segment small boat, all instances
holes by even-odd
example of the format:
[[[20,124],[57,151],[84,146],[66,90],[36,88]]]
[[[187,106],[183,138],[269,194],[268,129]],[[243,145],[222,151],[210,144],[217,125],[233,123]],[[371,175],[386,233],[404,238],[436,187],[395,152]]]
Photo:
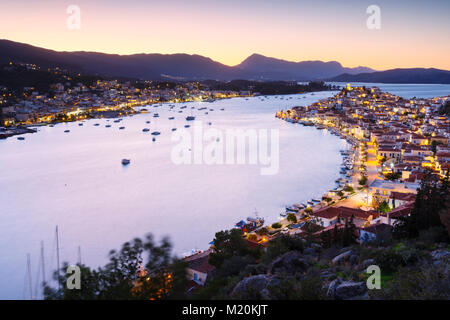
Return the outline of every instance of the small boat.
[[[184,109],[188,106],[183,106],[181,107],[180,108],[180,109]]]
[[[212,122],[208,122],[208,125],[212,125]]]
[[[122,126],[123,127],[119,127],[119,130],[122,130],[126,128]]]
[[[186,125],[183,127],[188,128],[190,127],[190,125]]]
[[[172,128],[172,131],[176,131],[178,129],[176,128]]]
[[[307,203],[312,206],[313,205],[315,204],[311,201],[308,201]]]
[[[222,108],[219,110],[223,111],[226,109]]]
[[[282,217],[286,217],[287,215],[287,213],[283,212],[284,213],[280,213],[281,218]]]
[[[147,124],[152,123],[150,121],[146,121]]]
[[[205,112],[205,114],[208,114],[208,112]]]
[[[145,128],[141,131],[145,132],[149,132],[149,129],[147,128]]]
[[[160,132],[156,131],[155,131],[150,134],[154,135],[160,135]]]
[[[193,116],[188,116],[187,118],[186,116],[186,121],[191,121],[195,120],[195,117]]]
[[[167,119],[171,120],[176,119],[174,117],[170,117]]]
[[[52,124],[50,124],[49,127],[54,127],[54,125]]]
[[[97,123],[95,124],[93,125],[95,126],[99,126],[101,124]]]
[[[157,140],[156,139],[154,136],[152,139],[153,142]]]
[[[111,127],[111,125],[107,124],[109,125],[104,126],[107,128]]]
[[[178,113],[182,113],[181,109],[179,112],[178,110]]]
[[[68,133],[70,132],[70,130],[66,130],[63,132]]]
[[[77,125],[82,126],[83,126],[83,123],[80,123]]]
[[[286,211],[294,212],[298,211],[298,209],[293,207],[286,207]]]
[[[156,118],[157,117],[159,117],[159,115],[160,114],[156,113],[152,116]]]
[[[122,159],[121,163],[123,164],[121,165],[126,165],[130,164],[130,160],[128,159]]]
[[[113,121],[116,123],[119,123],[121,120],[122,119],[118,119]]]
[[[25,138],[23,137],[18,137],[17,140],[25,140]]]

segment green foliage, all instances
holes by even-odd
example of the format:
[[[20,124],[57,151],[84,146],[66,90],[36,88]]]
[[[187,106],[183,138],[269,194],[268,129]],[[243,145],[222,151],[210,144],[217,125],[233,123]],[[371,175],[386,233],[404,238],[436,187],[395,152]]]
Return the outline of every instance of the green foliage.
[[[303,252],[304,247],[302,239],[296,236],[291,236],[282,234],[268,243],[267,248],[262,257],[262,261],[267,262],[271,261],[277,257],[285,253],[293,250]]]
[[[291,213],[289,213],[287,217],[287,220],[292,223],[297,223],[297,218],[295,214]]]
[[[430,228],[444,226],[440,216],[440,211],[448,212],[449,195],[448,190],[448,177],[443,179],[440,185],[432,173],[427,170],[418,190],[413,209],[408,217],[404,217],[400,218],[400,222],[395,225],[394,232],[395,237],[400,238],[417,238],[422,230],[426,230]]]
[[[359,182],[359,184],[363,186],[367,184],[368,179],[367,176],[364,175],[358,182]]]
[[[400,179],[402,175],[400,172],[394,173],[391,172],[384,175],[384,176],[386,180],[389,180],[394,181]]]
[[[279,282],[275,284],[268,287],[271,299],[278,300],[322,300],[326,299],[326,291],[324,287],[322,278],[321,278],[319,273],[313,270],[309,270],[303,280],[297,282],[294,278],[288,277],[282,277]]]
[[[344,191],[351,193],[354,192],[354,188],[348,185],[344,188]]]
[[[175,298],[179,299],[184,297],[184,291],[187,284],[187,277],[184,263],[171,256],[171,243],[164,237],[159,246],[155,244],[152,236],[148,235],[144,241],[138,238],[130,242],[126,242],[119,251],[112,250],[109,255],[109,263],[97,270],[93,270],[83,265],[79,266],[81,270],[81,290],[69,290],[65,284],[70,274],[65,274],[69,263],[64,263],[61,269],[59,279],[57,271],[54,272],[54,278],[59,284],[58,289],[46,285],[44,289],[44,299],[67,299],[86,300],[105,299],[110,300],[147,299],[166,299]]]
[[[271,226],[272,228],[277,229],[281,228],[282,226],[280,223],[276,222],[277,223],[273,223]]]
[[[391,209],[387,203],[386,201],[383,201],[378,207],[377,209],[378,211],[383,213],[387,213],[391,211]]]
[[[385,283],[380,290],[371,290],[370,294],[371,298],[377,299],[394,300],[450,300],[450,274],[448,271],[447,267],[442,264],[438,266],[422,265],[417,268],[402,268],[396,273],[391,281]]]
[[[255,231],[256,233],[257,234],[261,236],[263,235],[267,235],[268,233],[268,229],[266,227],[262,227]]]
[[[209,263],[219,269],[226,260],[234,256],[244,256],[248,255],[257,256],[259,255],[258,250],[250,248],[247,243],[243,238],[243,232],[239,229],[231,229],[233,230],[221,231],[216,233],[214,241],[214,248],[213,252],[209,255]]]

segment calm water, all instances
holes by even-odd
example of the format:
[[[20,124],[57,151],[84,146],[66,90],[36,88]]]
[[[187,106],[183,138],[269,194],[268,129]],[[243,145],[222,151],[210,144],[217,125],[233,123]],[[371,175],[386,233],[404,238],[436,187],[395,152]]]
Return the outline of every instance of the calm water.
[[[350,82],[350,86],[363,86],[370,87],[375,86],[380,88],[381,90],[390,92],[393,94],[407,98],[419,97],[428,98],[439,96],[446,96],[450,94],[450,84],[395,84],[373,83],[354,82]],[[347,84],[343,82],[330,82],[329,84],[337,85],[342,87]]]
[[[252,215],[255,209],[269,222],[276,221],[285,205],[316,198],[335,186],[334,180],[338,178],[341,159],[338,151],[346,147],[346,142],[323,131],[284,122],[274,118],[274,112],[280,108],[311,104],[319,99],[331,96],[333,92],[278,97],[222,100],[211,103],[195,103],[179,104],[172,112],[167,105],[158,108],[150,107],[151,113],[126,118],[119,124],[107,119],[86,121],[81,127],[76,123],[60,124],[53,127],[41,127],[38,133],[25,135],[24,142],[13,138],[0,141],[0,298],[30,298],[26,285],[26,254],[31,253],[32,283],[35,288],[38,279],[40,240],[44,241],[46,277],[56,268],[55,241],[55,226],[59,224],[61,261],[77,262],[79,245],[82,262],[94,267],[105,263],[110,249],[119,248],[123,242],[150,232],[158,239],[167,234],[171,239],[178,255],[196,248],[205,249],[217,231],[230,228],[238,221]],[[277,175],[262,176],[258,165],[176,165],[171,161],[171,151],[175,143],[171,141],[171,127],[181,128],[186,123],[185,117],[192,114],[204,123],[212,121],[211,127],[221,130],[232,128],[280,129],[280,168]],[[151,135],[141,131],[145,128],[162,132],[153,143]],[[213,108],[206,116],[203,111],[192,110],[190,106]],[[120,162],[122,158],[131,158],[131,164],[124,168]],[[180,105],[187,105],[182,114],[178,112]],[[153,118],[153,112],[158,112],[161,118]],[[119,126],[125,126],[126,130],[119,130]],[[167,120],[173,115],[176,120]]]

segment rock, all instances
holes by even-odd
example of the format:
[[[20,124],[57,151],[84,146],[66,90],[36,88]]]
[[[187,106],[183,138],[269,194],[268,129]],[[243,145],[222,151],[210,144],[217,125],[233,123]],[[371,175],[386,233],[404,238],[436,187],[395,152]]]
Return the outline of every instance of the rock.
[[[310,248],[306,248],[303,253],[305,254],[303,255],[308,255],[315,256],[316,254],[316,252],[314,248],[308,247]]]
[[[299,272],[302,273],[306,272],[310,265],[306,259],[304,259],[301,253],[297,251],[291,251],[284,254],[273,261],[269,267],[268,273],[271,274],[280,273],[284,273],[292,275]]]
[[[371,266],[369,265],[373,265],[375,264],[375,260],[373,259],[367,259],[363,261],[361,265],[363,269],[367,269],[367,267]]]
[[[359,256],[354,254],[353,254],[349,257],[349,261],[352,265],[356,265],[359,261]]]
[[[253,299],[257,298],[258,292],[263,298],[268,299],[266,287],[270,280],[270,277],[266,275],[256,275],[245,278],[238,283],[233,290],[231,294],[232,298],[236,298]]]
[[[350,250],[340,254],[332,259],[331,263],[333,264],[337,264],[343,261],[347,258],[352,254],[352,251]]]
[[[367,291],[367,286],[365,282],[344,281],[336,286],[334,290],[334,297],[337,299],[342,300],[346,300],[358,298],[365,295]]]
[[[439,249],[431,252],[431,256],[433,260],[434,261],[439,260],[450,259],[450,251],[448,251],[444,249]]]
[[[335,297],[335,293],[336,287],[343,281],[338,278],[334,279],[336,280],[331,281],[328,287],[327,292],[327,296],[333,298]]]

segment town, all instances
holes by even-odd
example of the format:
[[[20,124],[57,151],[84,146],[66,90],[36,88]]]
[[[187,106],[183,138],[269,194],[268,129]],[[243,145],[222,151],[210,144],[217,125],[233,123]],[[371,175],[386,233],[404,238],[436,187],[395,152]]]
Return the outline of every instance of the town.
[[[250,95],[249,91],[211,90],[198,82],[167,82],[139,81],[108,79],[98,79],[77,74],[72,76],[68,71],[57,68],[40,71],[40,67],[33,64],[16,63],[10,62],[10,64],[2,67],[4,71],[19,75],[24,73],[27,75],[39,72],[47,76],[53,76],[52,80],[56,79],[62,81],[54,83],[49,81],[48,88],[44,87],[40,91],[34,86],[13,88],[0,85],[0,138],[5,138],[13,135],[34,132],[33,126],[81,120],[92,118],[110,118],[131,115],[138,112],[133,107],[165,102],[170,103],[200,101],[212,102],[219,99]]]
[[[235,227],[239,230],[249,247],[266,248],[269,243],[281,235],[289,236],[312,237],[323,245],[339,232],[347,229],[350,221],[354,228],[352,232],[356,238],[356,242],[362,244],[380,240],[386,233],[390,233],[398,221],[410,215],[422,180],[429,173],[438,180],[448,177],[450,165],[450,122],[448,115],[450,96],[428,99],[405,99],[382,91],[378,88],[352,87],[349,84],[333,97],[319,101],[307,107],[294,107],[286,111],[281,110],[276,113],[276,117],[297,125],[314,126],[320,130],[325,130],[346,140],[352,148],[340,151],[345,159],[341,172],[342,177],[336,181],[337,187],[325,194],[319,199],[313,199],[305,204],[296,204],[286,207],[286,212],[280,214],[280,221],[264,226],[264,220],[257,215],[238,222]],[[215,253],[214,241],[209,250],[197,252],[185,258],[193,290],[204,285],[216,268],[208,263],[208,256]]]

